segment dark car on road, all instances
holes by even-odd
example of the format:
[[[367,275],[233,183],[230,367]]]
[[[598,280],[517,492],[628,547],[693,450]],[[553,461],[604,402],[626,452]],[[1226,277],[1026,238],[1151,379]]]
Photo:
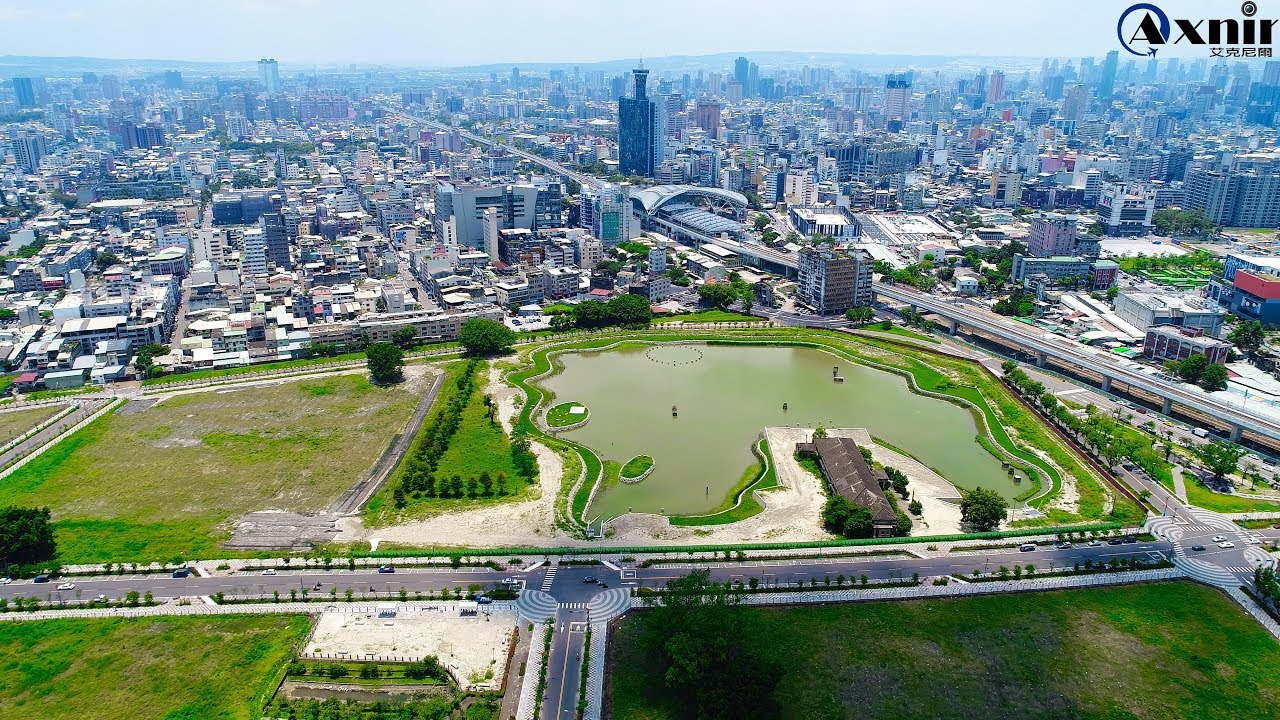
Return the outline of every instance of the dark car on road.
[[[396,573],[394,566],[385,565],[383,566],[379,566],[377,570],[378,573],[383,574]]]
[[[50,577],[46,574],[38,574],[33,580],[34,583],[46,583],[50,582]]]
[[[1193,545],[1191,548],[1192,551],[1203,551],[1206,549],[1205,546],[1196,544],[1198,545]]]
[[[582,579],[582,584],[592,584],[597,582],[597,578],[594,576],[587,576]]]
[[[1107,541],[1108,545],[1119,545],[1124,544],[1124,540],[1120,538],[1112,538]]]
[[[188,578],[191,574],[191,570],[188,568],[184,568],[176,570],[172,572],[172,578]]]
[[[1018,548],[1020,552],[1031,552],[1037,550],[1037,545],[1028,543],[1022,545]]]

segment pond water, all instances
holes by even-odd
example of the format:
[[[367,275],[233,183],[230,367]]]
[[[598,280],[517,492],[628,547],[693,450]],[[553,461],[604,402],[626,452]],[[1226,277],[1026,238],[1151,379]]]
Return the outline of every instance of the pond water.
[[[754,459],[751,446],[765,426],[866,427],[872,435],[908,452],[961,488],[987,487],[1010,497],[1020,492],[995,458],[976,442],[977,427],[967,408],[912,393],[902,377],[848,362],[811,348],[683,345],[624,346],[604,352],[576,352],[559,355],[564,371],[540,383],[556,394],[556,402],[575,401],[588,406],[591,420],[583,427],[560,435],[591,448],[603,459],[623,463],[641,453],[653,457],[655,468],[647,478],[637,484],[620,484],[596,496],[590,516],[614,517],[630,511],[698,515],[718,506]],[[845,381],[833,382],[833,366]]]

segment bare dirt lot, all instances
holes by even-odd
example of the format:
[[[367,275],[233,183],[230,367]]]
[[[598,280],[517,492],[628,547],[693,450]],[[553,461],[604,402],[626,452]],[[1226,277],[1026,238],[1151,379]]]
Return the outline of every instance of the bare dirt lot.
[[[504,667],[517,623],[515,611],[486,611],[474,616],[461,616],[454,604],[443,604],[435,608],[420,609],[398,606],[395,617],[384,618],[372,613],[324,612],[320,617],[305,647],[305,654],[322,655],[344,655],[353,660],[380,658],[418,658],[433,656],[452,673],[461,686],[502,687]]]

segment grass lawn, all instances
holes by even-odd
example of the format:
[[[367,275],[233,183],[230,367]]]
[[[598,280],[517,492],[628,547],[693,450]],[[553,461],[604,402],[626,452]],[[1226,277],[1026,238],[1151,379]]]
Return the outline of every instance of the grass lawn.
[[[505,474],[507,494],[499,497],[455,498],[422,497],[412,499],[403,510],[396,510],[392,501],[392,491],[400,481],[405,468],[404,462],[381,491],[366,506],[372,524],[385,524],[403,519],[436,515],[444,512],[528,498],[527,489],[537,483],[526,482],[513,461],[510,440],[499,424],[490,421],[484,401],[488,374],[488,364],[481,362],[475,373],[476,388],[462,412],[460,422],[434,472],[436,479],[451,479],[455,474],[465,481],[486,471],[492,479]],[[466,361],[446,364],[446,375],[434,408],[423,425],[424,432],[433,426],[435,418],[441,415],[456,394],[456,379],[465,373]]]
[[[762,323],[766,321],[762,318],[729,311],[713,310],[704,310],[695,313],[656,317],[653,322],[659,324],[677,322],[695,323],[714,322],[753,322]]]
[[[1280,511],[1280,503],[1252,498],[1247,495],[1231,495],[1215,492],[1198,483],[1190,474],[1184,472],[1184,484],[1186,488],[1188,503],[1209,510],[1225,513],[1250,512],[1271,512]]]
[[[576,424],[589,418],[589,409],[579,403],[573,402],[564,402],[556,405],[548,410],[546,416],[547,425],[553,428],[563,427]],[[571,414],[570,410],[575,407],[582,407],[587,411],[580,414]]]
[[[1012,718],[1132,719],[1272,717],[1280,695],[1280,677],[1272,670],[1280,660],[1280,644],[1223,594],[1190,581],[1109,588],[940,600],[781,608],[742,608],[750,616],[744,641],[781,660],[783,676],[774,693],[781,718],[811,719]],[[636,641],[644,615],[627,616],[611,640],[606,692],[615,720],[677,720],[691,715],[667,689],[651,654],[643,652]]]
[[[46,406],[0,413],[0,445],[7,443],[60,412],[65,408],[61,405],[50,405]]]
[[[9,720],[146,720],[257,719],[284,671],[286,662],[309,631],[310,620],[305,616],[245,615],[213,617],[175,617],[136,619],[75,619],[0,623],[0,715]]]
[[[620,477],[631,479],[637,478],[654,466],[652,457],[645,455],[640,455],[632,458],[620,469]]]
[[[47,505],[54,511],[61,561],[69,563],[190,558],[208,554],[230,535],[231,521],[249,511],[272,509],[303,511],[323,509],[370,467],[411,414],[418,397],[403,386],[379,389],[360,376],[343,375],[228,391],[209,391],[176,396],[136,413],[122,409],[100,419],[0,481],[0,496],[18,505]]]
[[[938,339],[926,333],[897,325],[893,325],[888,329],[884,329],[880,323],[872,323],[856,328],[859,330],[871,331],[876,332],[897,335],[927,342],[934,343],[939,343]]]

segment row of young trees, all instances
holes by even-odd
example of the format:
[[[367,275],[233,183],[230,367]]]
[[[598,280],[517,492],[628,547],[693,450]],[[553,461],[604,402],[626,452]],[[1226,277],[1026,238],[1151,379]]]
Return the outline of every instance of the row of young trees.
[[[480,363],[479,359],[474,358],[468,361],[463,371],[455,380],[452,395],[422,431],[405,461],[405,467],[401,480],[393,490],[393,498],[397,508],[404,508],[409,495],[416,497],[461,497],[467,488],[459,477],[459,493],[455,495],[453,479],[436,479],[434,473],[440,459],[448,448],[462,421],[462,414],[476,389],[475,375]],[[473,482],[479,483],[479,478],[473,478]]]
[[[1115,418],[1099,411],[1092,405],[1087,406],[1085,418],[1078,417],[1040,382],[1033,380],[1012,361],[1002,363],[1005,382],[1031,403],[1041,409],[1048,418],[1086,450],[1112,467],[1122,459],[1128,458],[1154,477],[1158,477],[1168,466],[1167,459],[1156,452],[1151,442],[1145,440],[1141,433],[1124,426]]]
[[[398,508],[404,508],[410,499],[435,498],[449,499],[503,497],[515,490],[505,471],[492,475],[487,471],[481,471],[478,475],[466,478],[456,473],[449,477],[436,477],[436,472],[440,459],[448,449],[462,422],[462,415],[477,390],[476,376],[481,360],[473,357],[455,381],[452,396],[425,427],[406,458],[401,480],[392,490],[394,504]],[[510,445],[511,459],[522,482],[531,482],[537,475],[537,461],[526,437],[516,437]],[[489,397],[484,397],[490,422],[496,424],[496,409]]]
[[[1034,381],[1013,362],[1007,360],[1002,366],[1006,383],[1039,408],[1062,430],[1095,457],[1100,459],[1110,468],[1126,457],[1152,477],[1158,479],[1168,475],[1170,467],[1169,459],[1174,446],[1172,433],[1166,430],[1163,436],[1165,446],[1163,454],[1157,451],[1152,440],[1141,431],[1122,423],[1119,418],[1100,411],[1091,404],[1085,407],[1085,418],[1077,417],[1039,382]],[[1216,479],[1221,479],[1235,471],[1245,450],[1238,445],[1218,442],[1207,442],[1194,445],[1190,449],[1202,466],[1212,472]]]

